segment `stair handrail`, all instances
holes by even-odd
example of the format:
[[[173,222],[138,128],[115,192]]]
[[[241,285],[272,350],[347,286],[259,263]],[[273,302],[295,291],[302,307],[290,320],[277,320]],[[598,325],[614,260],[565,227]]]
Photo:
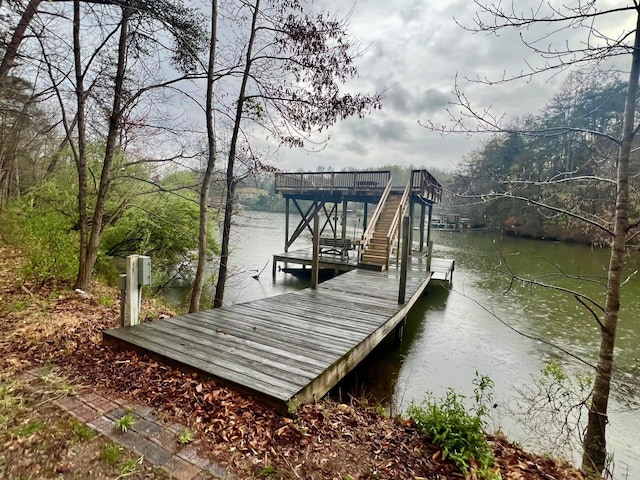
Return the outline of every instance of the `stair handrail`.
[[[400,221],[406,210],[408,203],[409,196],[412,186],[412,180],[410,178],[406,186],[397,209],[390,225],[386,236],[387,242],[387,269],[391,251],[391,247],[399,232],[399,228],[401,224]]]
[[[375,227],[391,190],[392,180],[390,177],[373,214],[370,219],[366,229],[361,238],[359,254],[361,260],[362,255],[372,238],[375,231]]]

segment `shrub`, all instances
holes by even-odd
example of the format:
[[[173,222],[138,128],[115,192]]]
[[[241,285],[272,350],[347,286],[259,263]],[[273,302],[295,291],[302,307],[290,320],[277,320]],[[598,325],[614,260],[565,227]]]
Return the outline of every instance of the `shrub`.
[[[487,403],[491,398],[492,381],[487,377],[477,375],[474,381],[475,389],[475,401],[474,408],[470,411],[464,406],[465,397],[449,389],[443,398],[436,400],[430,393],[421,404],[412,403],[408,410],[409,417],[424,436],[429,440],[442,448],[443,458],[450,458],[461,470],[466,476],[471,466],[477,466],[477,470],[482,478],[500,478],[492,469],[494,462],[494,458],[485,435],[486,419],[490,411]]]
[[[22,271],[23,279],[42,285],[51,282],[71,283],[77,274],[78,264],[77,258],[79,237],[77,231],[73,230],[74,220],[58,211],[35,207],[29,196],[12,203],[2,214],[0,221],[3,225],[3,234],[6,241],[18,247],[24,254],[27,260]]]

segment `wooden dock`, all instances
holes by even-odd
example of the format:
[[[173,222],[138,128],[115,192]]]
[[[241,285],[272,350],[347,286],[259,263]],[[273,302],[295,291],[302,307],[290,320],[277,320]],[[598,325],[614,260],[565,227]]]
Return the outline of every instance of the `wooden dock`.
[[[387,271],[379,272],[355,269],[320,284],[317,289],[307,289],[237,305],[164,319],[104,332],[104,342],[135,349],[190,370],[194,370],[213,378],[218,382],[250,395],[284,412],[291,401],[305,403],[322,397],[375,348],[388,334],[403,326],[404,318],[433,278],[446,281],[452,276],[454,260],[434,259],[428,272],[426,256],[410,256],[405,302],[398,305],[399,269],[392,265]]]

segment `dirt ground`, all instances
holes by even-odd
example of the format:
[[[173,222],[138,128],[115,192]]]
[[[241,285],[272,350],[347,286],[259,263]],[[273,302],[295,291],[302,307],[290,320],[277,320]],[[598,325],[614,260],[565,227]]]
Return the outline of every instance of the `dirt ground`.
[[[108,398],[124,398],[153,408],[165,417],[187,424],[198,438],[203,453],[242,479],[452,479],[465,477],[452,463],[443,460],[440,450],[423,439],[410,422],[382,416],[377,410],[353,400],[349,405],[326,401],[304,406],[292,417],[284,417],[255,401],[193,374],[184,373],[139,354],[102,346],[101,330],[118,325],[119,309],[115,291],[96,284],[89,293],[75,292],[64,286],[37,286],[22,283],[18,272],[22,261],[20,253],[0,244],[0,371],[0,478],[162,478],[163,472],[156,471],[128,452],[113,453],[116,448],[106,439],[86,431],[81,424],[58,411],[50,400],[81,386],[90,387]],[[559,461],[530,455],[500,437],[490,437],[503,480],[583,479],[581,473]],[[43,379],[28,388],[18,380],[20,371],[54,364],[65,374],[51,383]],[[170,311],[149,303],[144,309],[149,319],[172,315]]]

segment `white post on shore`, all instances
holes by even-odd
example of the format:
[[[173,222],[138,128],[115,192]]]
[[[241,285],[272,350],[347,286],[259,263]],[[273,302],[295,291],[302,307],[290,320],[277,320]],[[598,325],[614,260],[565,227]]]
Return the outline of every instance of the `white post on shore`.
[[[131,326],[139,324],[139,315],[141,304],[141,290],[138,284],[138,259],[139,255],[129,255],[126,259],[126,276],[127,280],[126,285],[125,310],[125,315],[124,326]]]
[[[150,257],[141,255],[129,255],[126,260],[126,288],[125,305],[124,326],[131,326],[139,324],[139,315],[141,308],[142,286],[151,284],[151,262]]]

